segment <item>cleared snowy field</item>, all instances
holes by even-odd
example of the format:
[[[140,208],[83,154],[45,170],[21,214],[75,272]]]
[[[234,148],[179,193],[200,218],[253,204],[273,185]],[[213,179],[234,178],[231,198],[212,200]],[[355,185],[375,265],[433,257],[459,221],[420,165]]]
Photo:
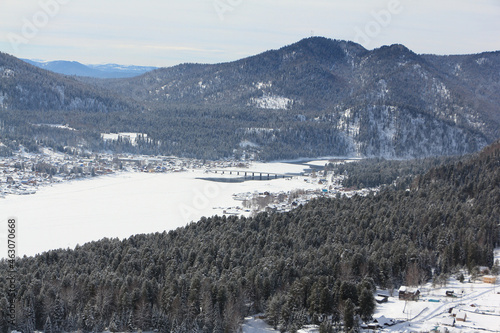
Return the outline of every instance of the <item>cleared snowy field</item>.
[[[287,180],[281,179],[266,181],[247,181],[243,183],[220,183],[197,179],[208,175],[201,170],[190,170],[186,172],[174,173],[125,173],[58,184],[48,187],[41,187],[36,194],[25,196],[10,195],[0,201],[0,221],[6,221],[10,216],[18,219],[17,239],[19,256],[32,255],[56,248],[73,248],[79,244],[103,238],[126,238],[134,234],[160,232],[183,226],[204,216],[223,215],[224,208],[242,205],[232,197],[233,193],[263,191],[276,192],[297,189],[312,189],[318,187],[298,179]],[[276,173],[301,173],[305,166],[284,163],[254,163],[249,170]],[[6,256],[6,237],[7,227],[0,229],[0,257]]]

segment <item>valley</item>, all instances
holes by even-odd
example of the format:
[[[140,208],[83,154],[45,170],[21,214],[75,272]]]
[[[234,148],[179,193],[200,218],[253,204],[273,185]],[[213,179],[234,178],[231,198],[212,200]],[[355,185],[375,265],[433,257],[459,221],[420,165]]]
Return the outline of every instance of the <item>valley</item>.
[[[308,163],[325,166],[329,160],[313,162],[293,163],[267,163],[228,161],[205,161],[157,156],[131,155],[90,155],[85,158],[58,153],[48,150],[41,154],[29,154],[21,150],[15,158],[0,159],[0,188],[3,196],[0,200],[1,219],[16,216],[22,227],[19,249],[21,255],[34,255],[50,250],[70,248],[106,237],[111,238],[126,238],[136,234],[167,231],[182,227],[193,221],[197,221],[203,216],[224,215],[251,216],[263,211],[286,212],[317,197],[335,197],[339,195],[366,195],[379,189],[347,189],[341,184],[345,177],[321,170],[313,171]],[[241,182],[236,170],[248,173],[248,178]],[[284,175],[278,179],[277,173]],[[115,228],[118,220],[120,228]],[[271,172],[276,178],[269,176]]]
[[[498,266],[500,241],[500,51],[448,56],[418,54],[400,43],[368,49],[354,42],[312,36],[282,47],[229,62],[209,64],[185,63],[166,68],[106,65],[86,67],[77,62],[31,63],[0,52],[0,220],[7,222],[0,231],[0,323],[0,332],[44,333],[89,332],[217,333],[304,332],[494,332],[499,330]]]

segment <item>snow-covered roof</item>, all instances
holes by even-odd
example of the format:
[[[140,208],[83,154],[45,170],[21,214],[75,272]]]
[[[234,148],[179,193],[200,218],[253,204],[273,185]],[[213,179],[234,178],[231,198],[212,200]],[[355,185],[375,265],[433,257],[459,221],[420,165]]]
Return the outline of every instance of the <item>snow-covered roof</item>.
[[[390,326],[392,323],[392,319],[388,319],[383,315],[379,317],[373,320],[377,323],[381,326]]]
[[[405,286],[402,286],[399,288],[399,292],[408,293],[414,293],[419,292],[419,289],[417,288],[413,288]]]
[[[440,320],[440,324],[448,326],[454,326],[455,322],[455,318],[451,317],[446,317]]]
[[[456,319],[458,320],[462,320],[465,321],[467,317],[467,314],[464,312],[460,312],[456,315]]]

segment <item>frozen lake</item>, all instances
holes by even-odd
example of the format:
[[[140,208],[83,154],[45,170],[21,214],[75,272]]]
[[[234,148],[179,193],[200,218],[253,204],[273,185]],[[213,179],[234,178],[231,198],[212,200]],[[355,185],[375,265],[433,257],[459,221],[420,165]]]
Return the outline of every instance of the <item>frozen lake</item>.
[[[231,197],[235,193],[261,191],[277,192],[301,188],[306,189],[315,187],[298,179],[288,180],[284,179],[255,181],[246,181],[242,183],[220,183],[197,179],[208,176],[201,170],[190,170],[182,173],[125,173],[89,179],[73,181],[40,188],[36,194],[24,196],[10,195],[0,201],[0,219],[6,222],[9,217],[14,217],[18,220],[17,241],[17,252],[19,256],[32,255],[56,248],[73,248],[77,245],[106,237],[123,239],[135,234],[161,232],[183,226],[192,221],[197,221],[203,216],[223,215],[223,207],[242,205]],[[286,163],[256,163],[251,166],[249,171],[280,173],[301,173],[306,166]],[[7,228],[5,223],[5,228],[0,228],[0,257],[5,257],[7,252],[6,240]]]

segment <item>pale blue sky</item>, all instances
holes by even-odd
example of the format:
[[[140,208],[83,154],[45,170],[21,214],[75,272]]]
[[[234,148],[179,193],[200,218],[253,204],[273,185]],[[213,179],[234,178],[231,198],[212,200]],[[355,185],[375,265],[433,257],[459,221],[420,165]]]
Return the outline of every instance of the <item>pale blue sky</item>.
[[[2,0],[0,4],[0,51],[22,58],[49,60],[72,60],[92,64],[111,63],[162,66],[170,66],[185,62],[214,63],[234,60],[293,43],[312,34],[331,38],[357,41],[369,49],[395,43],[403,44],[418,53],[459,54],[500,50],[500,0],[266,0],[11,0]]]

